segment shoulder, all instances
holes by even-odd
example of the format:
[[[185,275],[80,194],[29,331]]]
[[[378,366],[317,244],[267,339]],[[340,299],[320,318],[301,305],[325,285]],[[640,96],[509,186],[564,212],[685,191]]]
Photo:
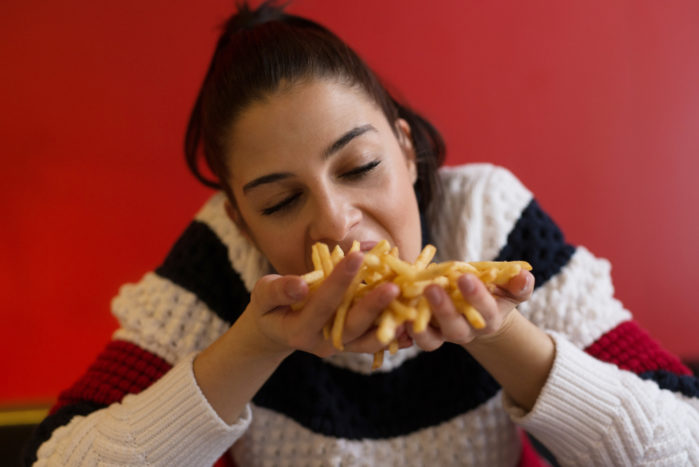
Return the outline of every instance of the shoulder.
[[[206,202],[194,218],[194,222],[205,225],[216,239],[225,247],[230,264],[240,276],[248,290],[252,290],[258,279],[270,271],[270,266],[265,257],[257,250],[228,217],[225,210],[226,197],[223,192],[217,192]]]
[[[249,292],[260,277],[267,273],[269,266],[263,256],[238,230],[225,213],[225,195],[216,192],[202,207],[179,237],[160,266],[146,274],[138,283],[124,284],[112,302],[112,312],[121,325],[115,336],[116,338],[132,342],[173,364],[185,355],[206,347],[229,327],[243,311],[249,300]]]
[[[486,260],[495,258],[506,241],[506,237],[533,198],[532,194],[519,180],[514,174],[505,168],[488,163],[479,163],[441,168],[439,173],[442,183],[442,191],[432,216],[432,235],[444,259]]]
[[[499,183],[503,188],[518,189],[525,189],[521,183],[513,173],[504,167],[488,163],[468,163],[468,164],[440,167],[439,172],[440,176],[445,186],[450,185],[454,188],[462,182],[471,183]]]

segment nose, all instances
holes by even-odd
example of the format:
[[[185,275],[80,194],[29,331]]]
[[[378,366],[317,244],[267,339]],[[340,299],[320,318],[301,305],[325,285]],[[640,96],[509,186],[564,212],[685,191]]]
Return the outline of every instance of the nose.
[[[327,243],[331,246],[340,243],[346,239],[355,226],[359,224],[362,215],[360,209],[354,205],[353,200],[345,194],[330,191],[326,191],[318,195],[315,201],[309,227],[309,234],[310,238],[313,243],[319,241]]]

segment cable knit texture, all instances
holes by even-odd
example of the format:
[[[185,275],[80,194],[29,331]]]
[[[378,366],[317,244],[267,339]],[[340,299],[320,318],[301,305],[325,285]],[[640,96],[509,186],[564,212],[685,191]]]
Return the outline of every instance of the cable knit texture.
[[[551,333],[555,338],[557,357],[549,378],[533,410],[525,415],[506,398],[506,405],[516,421],[540,440],[556,439],[555,443],[547,444],[564,465],[622,465],[627,466],[650,465],[694,466],[699,464],[699,413],[679,401],[673,393],[659,389],[656,383],[649,381],[640,381],[636,375],[595,359],[572,345],[565,337],[557,333]]]
[[[91,465],[211,465],[245,430],[250,423],[251,415],[249,408],[234,425],[228,426],[220,419],[207,402],[194,380],[192,369],[193,354],[184,359],[156,383],[138,395],[128,395],[119,403],[112,404],[108,409],[97,411],[85,417],[79,416],[73,418],[68,425],[56,429],[50,441],[43,444],[38,453],[40,466]]]
[[[192,356],[218,338],[245,309],[252,286],[271,267],[225,216],[223,194],[213,196],[182,235],[162,265],[135,284],[124,285],[111,306],[122,327],[83,378],[62,394],[52,414],[43,422],[34,440],[40,465],[210,465],[230,448],[238,465],[480,465],[497,466],[536,465],[536,459],[525,458],[519,424],[545,444],[564,465],[699,465],[699,411],[697,381],[676,358],[664,350],[631,320],[631,315],[614,296],[609,263],[581,247],[571,246],[525,187],[508,171],[485,163],[441,169],[445,189],[429,228],[441,260],[493,260],[520,259],[532,262],[537,283],[532,298],[520,307],[522,314],[555,337],[556,353],[553,369],[533,409],[528,414],[512,404],[489,374],[460,347],[448,343],[433,353],[407,348],[388,358],[380,371],[370,372],[371,356],[343,354],[324,360],[298,351],[286,359],[255,396],[240,419],[231,427],[222,422],[199,390],[191,369]]]

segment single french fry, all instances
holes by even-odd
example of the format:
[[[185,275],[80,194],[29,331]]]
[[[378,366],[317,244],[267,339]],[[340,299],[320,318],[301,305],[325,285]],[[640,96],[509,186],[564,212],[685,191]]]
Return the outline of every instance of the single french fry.
[[[426,245],[418,256],[414,264],[417,269],[420,270],[424,269],[430,262],[436,253],[436,249],[432,244]]]
[[[312,247],[311,251],[311,255],[312,263],[314,267],[314,270],[323,270],[322,264],[320,260],[319,249],[319,243],[315,243]]]
[[[377,337],[382,344],[387,344],[395,337],[396,329],[398,325],[397,321],[390,312],[384,311],[384,313],[380,316],[379,321],[379,325],[377,331]]]
[[[319,256],[322,269],[326,277],[330,275],[333,269],[333,265],[330,254],[329,248],[326,244],[322,243],[318,243],[319,246],[318,249]]]
[[[507,263],[504,267],[500,268],[496,271],[496,276],[491,282],[496,285],[500,286],[505,285],[514,277],[520,272],[521,268],[518,264],[513,264]]]
[[[344,349],[342,341],[342,332],[344,328],[347,313],[357,289],[362,280],[362,275],[360,271],[354,278],[346,290],[341,303],[336,312],[331,332],[332,339],[334,347],[340,350]]]
[[[337,265],[344,257],[344,252],[340,246],[336,245],[331,254],[331,259],[333,266]]]
[[[375,370],[381,367],[383,363],[384,356],[384,352],[384,350],[377,351],[374,355],[372,366],[372,370]]]
[[[417,309],[413,307],[406,305],[402,303],[399,300],[395,299],[388,305],[388,309],[394,312],[396,318],[396,322],[411,321],[417,318]]]
[[[301,276],[302,279],[310,286],[321,281],[324,277],[323,272],[322,270],[314,270]]]
[[[391,355],[395,355],[398,352],[399,348],[399,344],[397,340],[395,338],[389,345],[389,352]]]
[[[446,263],[433,263],[422,270],[416,271],[411,280],[419,281],[436,279],[436,277],[444,275],[453,265]]]
[[[382,262],[378,255],[375,254],[371,252],[367,252],[364,256],[364,260],[363,261],[365,265],[371,268],[375,268],[380,269],[382,265]]]
[[[379,255],[387,253],[390,249],[391,248],[389,243],[387,239],[383,239],[377,243],[369,252],[370,253],[377,255]]]
[[[475,329],[483,329],[486,325],[485,321],[482,316],[471,304],[465,303],[461,311],[465,316],[470,325]]]
[[[417,271],[415,270],[414,266],[396,257],[389,255],[387,255],[382,258],[383,262],[389,266],[396,274],[410,278],[414,277]]]
[[[429,321],[431,317],[431,311],[428,302],[424,296],[419,299],[417,307],[417,317],[413,323],[413,328],[414,332],[418,333],[423,332],[426,328]]]

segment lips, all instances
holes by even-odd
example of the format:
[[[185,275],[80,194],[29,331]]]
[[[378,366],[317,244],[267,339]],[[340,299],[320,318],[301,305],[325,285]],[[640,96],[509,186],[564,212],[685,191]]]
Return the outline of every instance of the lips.
[[[361,252],[365,252],[371,250],[377,243],[378,245],[378,241],[361,241],[360,244],[360,250]]]

